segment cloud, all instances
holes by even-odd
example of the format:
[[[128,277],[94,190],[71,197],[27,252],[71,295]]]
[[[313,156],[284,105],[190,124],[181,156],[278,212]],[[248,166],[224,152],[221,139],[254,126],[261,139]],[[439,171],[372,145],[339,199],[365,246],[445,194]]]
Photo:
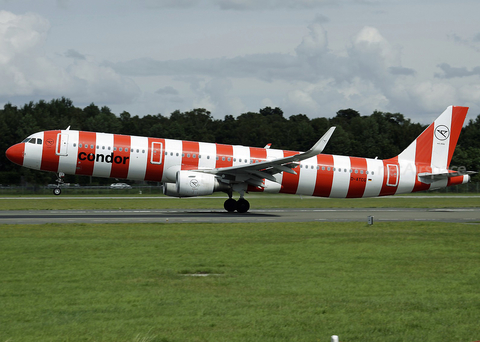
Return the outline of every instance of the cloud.
[[[452,33],[447,35],[447,37],[457,44],[468,47],[469,48],[477,52],[480,52],[480,49],[478,44],[480,41],[480,33],[478,33],[471,38],[465,38],[455,33]]]
[[[239,108],[243,106],[240,98],[233,99],[227,92],[234,92],[227,80],[249,80],[265,82],[273,85],[279,82],[288,86],[283,88],[283,107],[292,109],[296,107],[303,112],[317,112],[321,108],[331,106],[333,113],[338,109],[339,103],[343,107],[361,106],[367,110],[390,107],[394,110],[411,94],[398,84],[405,80],[405,76],[415,76],[415,70],[401,66],[400,50],[389,43],[376,28],[366,26],[351,38],[350,44],[345,47],[345,51],[336,52],[329,48],[328,33],[320,22],[321,17],[308,26],[308,32],[295,48],[293,53],[278,53],[252,54],[230,58],[169,60],[165,61],[148,58],[143,58],[122,62],[104,64],[120,74],[131,77],[161,76],[180,77],[185,79],[196,78],[206,78],[205,82],[194,82],[197,90],[201,89],[202,95],[197,92],[197,103],[209,104],[218,108]],[[217,84],[223,84],[218,88],[213,86]],[[227,97],[225,101],[221,100],[222,96]]]
[[[70,58],[82,60],[86,60],[86,57],[84,55],[73,49],[69,49],[64,55],[66,56],[64,57]]]
[[[215,78],[205,83],[203,87],[196,89],[197,97],[194,102],[196,107],[206,108],[217,113],[217,116],[223,117],[226,115],[236,115],[246,110],[246,107],[239,97],[230,95],[233,89],[233,84],[231,80],[227,78]]]
[[[442,63],[442,64],[437,65],[442,71],[444,73],[435,73],[434,77],[439,78],[449,79],[454,78],[458,78],[474,76],[479,76],[480,74],[480,66],[474,67],[473,69],[469,70],[465,67],[453,67],[446,63]]]
[[[366,5],[376,5],[384,0],[260,0],[184,0],[141,0],[140,3],[145,7],[152,9],[172,9],[203,8],[217,8],[226,11],[259,11],[284,9],[293,10],[311,10],[334,6],[353,4]]]
[[[58,54],[51,58],[45,55],[45,45],[50,27],[49,21],[39,15],[32,13],[18,15],[5,11],[0,11],[0,99],[5,102],[21,97],[27,97],[31,99],[59,97],[64,96],[82,104],[87,104],[92,102],[123,103],[132,101],[140,92],[138,86],[130,79],[117,73],[111,68],[100,64],[73,49],[69,50],[62,55]],[[52,58],[64,58],[60,62]]]
[[[214,0],[213,3],[222,9],[227,10],[258,10],[285,8],[294,8],[311,9],[316,8],[335,3],[331,0],[264,0],[260,1],[256,0]]]
[[[399,75],[410,76],[414,76],[416,73],[416,71],[410,68],[408,68],[397,66],[393,66],[388,68],[389,72],[393,75]]]
[[[174,88],[170,86],[166,86],[166,87],[161,88],[154,92],[157,94],[162,95],[175,95],[173,96],[179,95],[179,91]]]

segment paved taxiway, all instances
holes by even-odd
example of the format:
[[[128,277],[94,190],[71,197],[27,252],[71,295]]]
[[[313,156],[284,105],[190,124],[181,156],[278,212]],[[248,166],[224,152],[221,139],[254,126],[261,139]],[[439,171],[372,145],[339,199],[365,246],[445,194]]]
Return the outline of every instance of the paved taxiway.
[[[475,208],[457,209],[414,209],[410,208],[348,209],[323,209],[272,209],[252,210],[245,214],[229,213],[222,210],[95,210],[43,210],[21,211],[0,211],[0,224],[31,224],[54,223],[176,223],[198,223],[203,222],[218,223],[253,222],[296,222],[325,221],[338,222],[347,221],[368,222],[368,216],[374,216],[374,221],[432,221],[455,222],[480,222],[480,209]]]

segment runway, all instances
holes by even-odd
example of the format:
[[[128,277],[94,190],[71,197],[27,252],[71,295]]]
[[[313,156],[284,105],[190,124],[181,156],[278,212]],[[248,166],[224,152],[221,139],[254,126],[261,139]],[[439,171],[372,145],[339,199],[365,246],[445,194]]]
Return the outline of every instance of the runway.
[[[323,209],[274,209],[252,210],[245,214],[229,213],[222,210],[100,210],[37,210],[15,211],[0,211],[0,224],[33,224],[56,223],[231,223],[254,222],[309,222],[316,221],[341,222],[354,221],[367,223],[369,215],[374,217],[374,222],[391,221],[431,221],[454,222],[480,222],[480,209],[475,208],[461,209],[429,209],[407,208],[392,208],[340,209]]]

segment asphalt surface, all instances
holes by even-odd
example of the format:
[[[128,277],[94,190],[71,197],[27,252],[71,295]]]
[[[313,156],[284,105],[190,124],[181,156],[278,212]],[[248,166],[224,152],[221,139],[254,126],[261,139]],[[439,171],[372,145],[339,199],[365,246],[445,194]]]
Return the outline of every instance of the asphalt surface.
[[[245,214],[229,213],[222,210],[47,210],[15,211],[0,211],[0,224],[32,224],[55,223],[183,223],[198,223],[202,222],[215,223],[268,222],[305,222],[318,221],[341,222],[355,221],[368,223],[368,216],[373,216],[373,222],[388,221],[431,221],[454,222],[480,222],[480,209],[475,208],[461,209],[414,209],[410,208],[354,209],[323,209],[274,209],[252,210]]]

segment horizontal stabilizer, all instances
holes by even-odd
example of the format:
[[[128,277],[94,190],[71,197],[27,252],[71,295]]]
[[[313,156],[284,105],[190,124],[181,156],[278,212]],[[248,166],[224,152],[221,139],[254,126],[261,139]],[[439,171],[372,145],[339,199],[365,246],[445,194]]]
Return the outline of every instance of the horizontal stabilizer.
[[[434,182],[447,179],[451,177],[462,176],[475,174],[478,172],[472,171],[467,171],[463,172],[455,171],[445,171],[447,172],[431,173],[422,173],[418,174],[418,176],[419,180],[423,183],[430,184]]]

